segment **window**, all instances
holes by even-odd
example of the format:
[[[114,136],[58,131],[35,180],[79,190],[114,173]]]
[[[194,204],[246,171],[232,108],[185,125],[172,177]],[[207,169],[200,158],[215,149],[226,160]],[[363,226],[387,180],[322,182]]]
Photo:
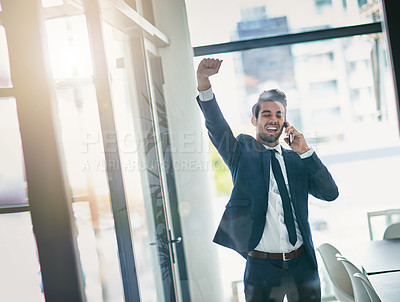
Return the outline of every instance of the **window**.
[[[315,0],[316,9],[318,14],[321,14],[325,12],[325,10],[326,10],[332,7],[332,0]]]
[[[332,0],[315,0],[315,3],[317,7],[326,6],[331,6],[332,4]]]
[[[284,91],[288,98],[288,120],[306,136],[309,145],[313,147],[332,173],[339,187],[341,194],[334,203],[326,203],[310,197],[310,218],[315,246],[328,241],[346,249],[364,240],[369,240],[366,212],[371,210],[399,207],[391,197],[396,195],[395,172],[400,166],[400,156],[392,154],[393,149],[400,151],[400,143],[396,126],[397,122],[396,107],[391,71],[386,63],[387,51],[382,34],[372,34],[336,39],[331,39],[312,42],[253,49],[237,52],[219,54],[213,56],[224,60],[219,75],[213,78],[213,90],[224,114],[235,134],[244,132],[254,136],[254,129],[249,122],[251,106],[255,103],[260,92],[267,89],[278,88]],[[237,285],[242,279],[244,261],[227,249],[220,248],[221,271],[225,287],[225,298],[229,299],[232,291],[227,281]],[[230,192],[229,187],[216,199],[215,206],[215,215],[217,224],[227,201]],[[378,180],[367,176],[363,167],[368,163],[380,175],[385,175]],[[195,66],[203,58],[198,56],[195,60]],[[232,262],[238,264],[232,267]]]
[[[4,27],[0,25],[0,88],[9,87],[11,86],[10,70],[8,53],[6,35]]]
[[[367,1],[369,0],[357,0],[359,8],[360,7],[361,7],[369,2]]]
[[[25,173],[25,168],[17,113],[16,102],[14,98],[0,98],[0,138],[2,147],[0,153],[0,208],[15,207],[25,206],[28,205],[27,188]]]
[[[189,25],[191,34],[192,46],[207,45],[256,38],[281,35],[287,33],[297,33],[312,30],[322,29],[368,23],[376,21],[373,16],[365,14],[361,9],[356,0],[350,0],[343,2],[347,5],[334,5],[332,0],[315,0],[293,1],[289,0],[279,1],[265,0],[255,6],[243,0],[232,3],[232,1],[226,0],[216,2],[211,0],[198,1],[186,1]],[[213,7],[214,9],[205,11],[205,7]],[[221,18],[221,12],[223,12],[223,22]]]
[[[110,202],[110,194],[106,175],[107,167],[104,155],[103,140],[108,138],[102,136],[94,83],[92,79],[93,72],[87,30],[85,15],[52,19],[46,22],[50,60],[56,93],[56,99],[57,116],[62,144],[66,172],[73,199],[73,212],[78,235],[77,239],[80,259],[85,280],[85,290],[88,301],[121,301],[124,296],[113,214]],[[114,148],[111,143],[108,148]]]
[[[29,212],[18,213],[0,214],[0,240],[2,243],[2,247],[0,250],[0,281],[1,287],[0,296],[0,300],[5,301],[21,301],[44,302],[44,296],[42,291],[41,274],[36,245]]]

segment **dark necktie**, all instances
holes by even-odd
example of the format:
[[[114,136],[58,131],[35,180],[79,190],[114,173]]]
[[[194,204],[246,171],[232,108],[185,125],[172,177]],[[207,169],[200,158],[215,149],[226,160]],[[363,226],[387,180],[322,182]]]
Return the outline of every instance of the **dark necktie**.
[[[280,165],[278,161],[275,156],[275,152],[278,150],[272,149],[274,150],[269,150],[271,154],[271,164],[274,176],[278,186],[279,191],[282,201],[284,213],[284,221],[288,232],[289,238],[290,243],[294,246],[297,240],[297,236],[296,233],[294,220],[292,211],[290,198],[287,189],[282,172]]]

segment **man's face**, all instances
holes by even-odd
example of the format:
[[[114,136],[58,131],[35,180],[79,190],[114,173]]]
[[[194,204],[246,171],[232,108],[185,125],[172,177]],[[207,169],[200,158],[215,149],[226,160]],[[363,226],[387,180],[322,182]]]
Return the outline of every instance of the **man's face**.
[[[282,133],[283,129],[285,110],[282,104],[272,101],[265,101],[260,105],[260,109],[258,114],[258,118],[252,117],[252,123],[256,128],[256,138],[259,142],[268,146],[272,147],[276,146],[279,142],[279,138]]]

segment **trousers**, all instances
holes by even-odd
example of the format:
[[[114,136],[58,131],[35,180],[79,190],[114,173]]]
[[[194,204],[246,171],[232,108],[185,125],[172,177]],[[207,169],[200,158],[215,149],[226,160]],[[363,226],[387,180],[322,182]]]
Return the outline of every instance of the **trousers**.
[[[286,294],[288,302],[321,302],[321,289],[318,271],[312,264],[308,257],[303,253],[301,256],[287,261],[281,260],[261,259],[248,256],[247,259],[244,277],[244,287],[246,302],[282,302]]]

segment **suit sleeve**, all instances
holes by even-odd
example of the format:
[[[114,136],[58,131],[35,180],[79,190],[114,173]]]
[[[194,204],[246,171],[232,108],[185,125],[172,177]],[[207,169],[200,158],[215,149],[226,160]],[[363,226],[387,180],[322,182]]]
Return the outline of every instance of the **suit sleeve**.
[[[214,96],[213,100],[205,101],[201,101],[197,96],[197,101],[202,111],[205,118],[205,124],[208,131],[208,134],[213,144],[227,165],[232,171],[236,165],[237,161],[240,151],[240,143],[234,136],[218,105]]]
[[[336,199],[339,195],[338,188],[329,171],[316,154],[315,151],[311,156],[306,158],[302,160],[307,170],[309,177],[309,193],[317,198],[328,201],[332,201]]]

